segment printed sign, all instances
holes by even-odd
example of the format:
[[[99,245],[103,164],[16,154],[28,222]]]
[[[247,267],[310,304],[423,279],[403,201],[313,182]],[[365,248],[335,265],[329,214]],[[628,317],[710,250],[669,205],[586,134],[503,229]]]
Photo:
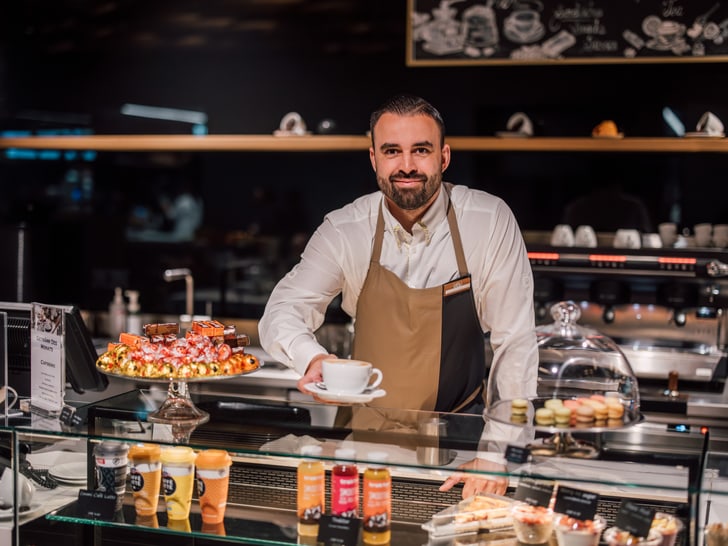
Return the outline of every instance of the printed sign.
[[[31,408],[52,415],[60,415],[64,405],[65,385],[65,354],[64,347],[65,313],[63,307],[32,303],[31,315]]]

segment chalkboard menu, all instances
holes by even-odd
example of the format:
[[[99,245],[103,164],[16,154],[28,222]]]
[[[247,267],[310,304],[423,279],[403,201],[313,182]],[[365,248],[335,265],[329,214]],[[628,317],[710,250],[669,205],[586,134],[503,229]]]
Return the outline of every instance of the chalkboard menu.
[[[715,62],[728,60],[728,1],[704,0],[408,0],[407,63],[412,66],[445,65],[527,64],[571,63],[575,64],[649,62]]]

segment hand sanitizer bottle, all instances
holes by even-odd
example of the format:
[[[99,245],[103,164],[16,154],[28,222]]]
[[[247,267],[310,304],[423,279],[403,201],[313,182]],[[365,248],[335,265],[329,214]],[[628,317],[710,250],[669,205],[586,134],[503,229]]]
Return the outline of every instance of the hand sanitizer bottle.
[[[114,340],[118,340],[120,333],[123,332],[126,327],[126,308],[123,297],[122,290],[120,287],[116,287],[113,299],[109,306],[108,329],[109,336]]]
[[[142,321],[140,313],[139,292],[135,290],[126,290],[124,294],[129,300],[127,307],[127,315],[126,326],[127,332],[139,335],[142,333]]]

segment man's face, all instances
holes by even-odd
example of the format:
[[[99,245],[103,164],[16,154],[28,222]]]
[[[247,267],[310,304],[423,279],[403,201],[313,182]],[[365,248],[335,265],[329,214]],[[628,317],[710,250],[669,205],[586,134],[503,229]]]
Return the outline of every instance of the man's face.
[[[386,112],[379,120],[374,127],[373,141],[374,145],[370,150],[370,159],[375,172],[379,188],[394,205],[405,210],[416,210],[427,206],[433,201],[442,183],[442,174],[449,164],[450,158],[450,150],[448,145],[440,146],[441,136],[437,123],[431,118],[425,115],[413,115],[401,116]]]

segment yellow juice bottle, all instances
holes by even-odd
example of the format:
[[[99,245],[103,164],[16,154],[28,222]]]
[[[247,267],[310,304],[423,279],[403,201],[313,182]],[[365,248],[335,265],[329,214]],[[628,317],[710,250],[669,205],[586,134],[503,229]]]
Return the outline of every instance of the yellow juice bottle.
[[[301,453],[303,457],[311,457],[300,461],[297,472],[297,495],[298,535],[303,536],[314,537],[318,535],[319,521],[324,509],[325,495],[325,471],[323,462],[315,459],[322,454],[322,447],[315,445],[307,445],[302,448]]]
[[[387,458],[387,453],[378,451],[368,453],[369,463],[363,475],[363,495],[362,510],[363,518],[362,541],[367,544],[381,545],[390,543],[391,535],[391,474],[385,465]]]

